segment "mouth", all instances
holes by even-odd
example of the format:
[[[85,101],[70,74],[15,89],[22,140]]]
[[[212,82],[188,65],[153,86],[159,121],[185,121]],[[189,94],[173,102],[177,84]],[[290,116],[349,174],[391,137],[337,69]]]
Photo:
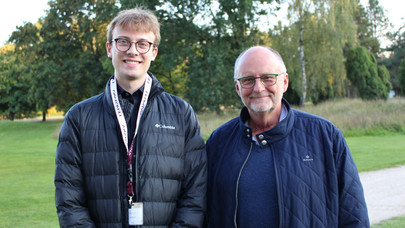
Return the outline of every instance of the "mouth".
[[[256,95],[252,95],[249,97],[253,99],[257,99],[264,98],[273,97],[273,94],[254,94]]]
[[[132,64],[141,64],[141,61],[131,60],[124,60],[125,63]]]

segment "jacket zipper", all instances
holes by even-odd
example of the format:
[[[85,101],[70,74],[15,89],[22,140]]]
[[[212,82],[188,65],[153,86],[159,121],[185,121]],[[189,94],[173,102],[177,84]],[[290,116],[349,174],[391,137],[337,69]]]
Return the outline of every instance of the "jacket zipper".
[[[276,180],[277,192],[278,203],[279,213],[279,228],[283,227],[282,226],[282,210],[281,206],[282,204],[280,194],[279,183],[279,179],[277,166],[275,157],[274,153],[270,153],[272,154],[274,167]]]
[[[238,179],[237,177],[236,190],[236,194],[235,196],[236,200],[235,209],[234,218],[234,222],[235,228],[237,228],[237,221],[238,203],[238,195],[239,183],[241,176],[243,170],[251,154],[253,146],[253,142],[251,142],[251,144],[249,152],[239,172]]]
[[[139,202],[139,167],[138,163],[139,159],[139,150],[138,135],[135,139],[136,147],[134,164],[135,172],[135,196],[136,202]],[[151,105],[149,104],[150,100],[149,100],[147,105],[145,108],[143,115],[140,117],[142,121],[146,119],[145,118],[146,115],[149,111]],[[141,121],[139,121],[140,126],[139,126],[138,130],[140,133],[141,127]],[[137,228],[143,226],[134,226]]]
[[[136,202],[139,202],[139,163],[138,165],[139,157],[139,143],[138,136],[136,136],[135,140],[134,144],[135,142],[136,147],[134,163],[135,175],[135,198]],[[150,99],[149,98],[148,103],[145,108],[143,115],[140,118],[142,119],[139,122],[138,132],[141,132],[141,125],[142,121],[144,121],[146,117],[145,117],[149,111],[151,104],[150,106],[151,96]]]

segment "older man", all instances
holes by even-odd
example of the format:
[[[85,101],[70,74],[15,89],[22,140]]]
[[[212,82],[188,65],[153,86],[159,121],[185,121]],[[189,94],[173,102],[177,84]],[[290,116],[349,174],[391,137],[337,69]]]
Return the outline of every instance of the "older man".
[[[293,109],[283,97],[283,93],[287,90],[289,78],[283,60],[277,51],[266,47],[257,46],[248,49],[239,56],[235,64],[234,80],[236,91],[245,106],[241,111],[240,117],[231,120],[213,132],[207,142],[208,166],[208,227],[326,227],[369,227],[368,215],[362,187],[356,167],[342,133],[330,122],[319,117]]]

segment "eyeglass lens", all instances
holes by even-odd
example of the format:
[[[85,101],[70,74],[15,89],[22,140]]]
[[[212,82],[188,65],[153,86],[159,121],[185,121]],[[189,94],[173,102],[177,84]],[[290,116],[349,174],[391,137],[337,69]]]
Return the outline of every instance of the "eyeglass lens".
[[[147,41],[142,41],[132,42],[126,39],[116,39],[116,46],[119,51],[123,51],[124,52],[129,50],[133,42],[134,44],[135,42],[135,47],[138,52],[142,54],[148,52],[151,46],[151,43]]]
[[[261,83],[266,86],[270,86],[275,84],[276,80],[276,76],[274,75],[262,75],[261,77],[249,77],[243,78],[240,80],[242,85],[245,87],[252,87],[255,85],[256,81],[257,78],[260,78]]]

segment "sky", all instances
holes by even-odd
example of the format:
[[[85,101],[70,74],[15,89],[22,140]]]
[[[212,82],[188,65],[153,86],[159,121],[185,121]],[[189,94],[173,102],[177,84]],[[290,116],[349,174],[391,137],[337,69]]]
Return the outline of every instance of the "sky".
[[[20,26],[24,25],[24,22],[28,22],[35,23],[40,17],[44,17],[47,13],[44,11],[48,9],[47,0],[9,0],[5,1],[2,1],[0,11],[0,46],[4,44],[9,38],[12,32],[16,30],[16,26]],[[401,25],[405,24],[405,14],[403,14],[403,10],[405,7],[405,1],[401,0],[379,0],[380,5],[387,11],[387,15],[391,23],[393,23],[396,31]],[[367,5],[368,0],[361,0],[362,5]],[[400,18],[404,18],[403,20]]]

